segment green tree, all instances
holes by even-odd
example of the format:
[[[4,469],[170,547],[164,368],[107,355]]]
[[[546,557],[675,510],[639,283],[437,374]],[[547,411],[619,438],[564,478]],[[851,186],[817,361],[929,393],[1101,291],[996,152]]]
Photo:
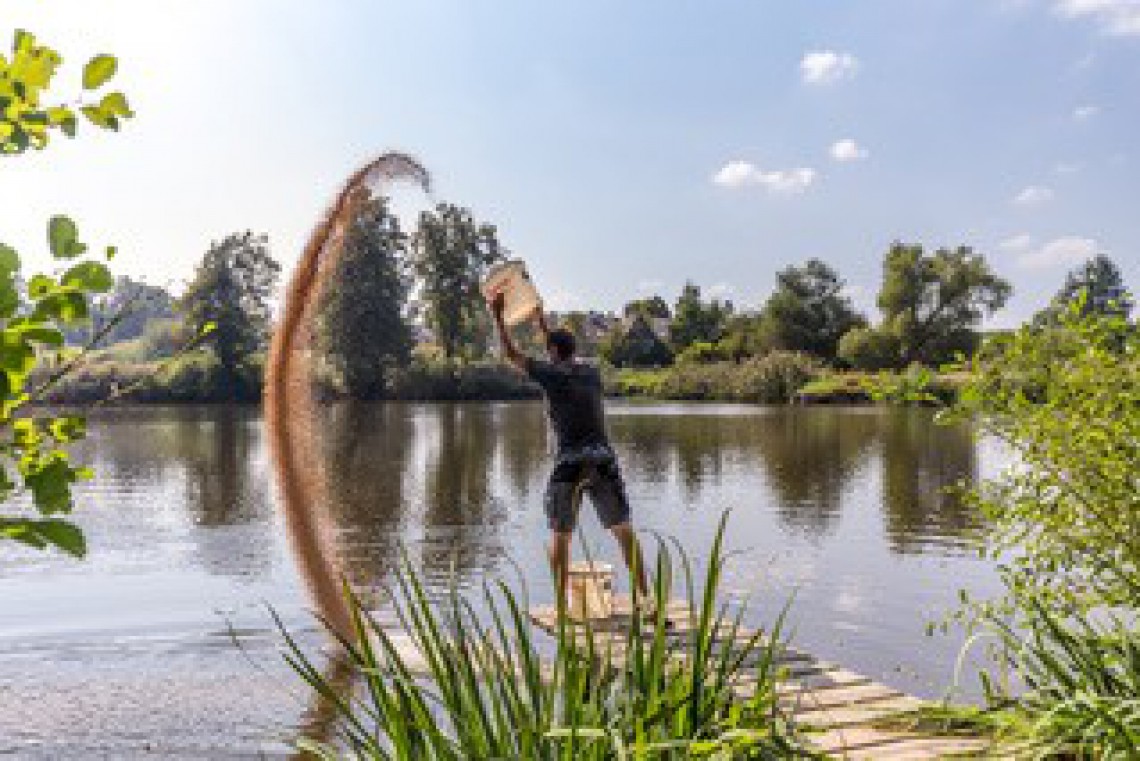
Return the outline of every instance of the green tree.
[[[1105,315],[1118,315],[1128,319],[1133,306],[1120,271],[1116,264],[1106,256],[1101,254],[1094,257],[1067,275],[1064,285],[1051,301],[1050,305],[1035,316],[1034,324],[1038,326],[1054,325],[1075,305],[1083,316],[1094,312]]]
[[[673,360],[673,354],[669,347],[658,337],[644,316],[636,315],[627,326],[619,325],[604,337],[599,348],[600,356],[611,365],[618,367],[659,367],[671,364]]]
[[[426,321],[447,358],[477,358],[486,354],[491,328],[479,286],[490,265],[504,258],[504,252],[499,243],[494,225],[476,223],[470,210],[448,203],[439,203],[434,210],[421,213],[413,242],[413,263]]]
[[[899,346],[898,366],[903,367],[915,362],[936,365],[951,361],[958,352],[971,353],[979,342],[976,329],[983,317],[994,313],[1004,305],[1012,291],[1011,286],[992,271],[984,258],[968,247],[938,250],[932,254],[925,254],[921,246],[895,243],[887,253],[884,263],[884,280],[877,300],[884,317],[881,330],[897,339]]]
[[[391,369],[409,363],[412,343],[411,328],[407,316],[410,275],[407,258],[408,237],[400,228],[398,217],[390,212],[386,198],[376,197],[362,202],[345,237],[344,249],[322,307],[320,325],[322,348],[341,372],[347,393],[354,398],[378,398],[384,394]]]
[[[219,363],[214,393],[221,399],[247,399],[256,396],[258,381],[251,359],[266,346],[270,317],[269,301],[280,272],[280,266],[270,255],[266,236],[246,232],[229,235],[221,241],[213,243],[196,268],[195,275],[179,302],[179,307],[194,332],[209,332],[204,342]]]
[[[702,300],[700,287],[688,281],[683,288],[676,304],[670,329],[670,346],[675,352],[680,351],[698,341],[716,343],[722,336],[726,323],[732,312],[732,304],[715,299],[707,303]]]
[[[760,315],[752,314],[737,314],[730,317],[726,322],[723,335],[717,344],[718,351],[724,356],[738,362],[751,357],[761,356],[771,351],[774,347],[764,319]]]
[[[836,358],[840,339],[851,329],[866,325],[865,319],[855,311],[849,299],[843,293],[845,283],[831,267],[817,259],[812,259],[802,266],[789,266],[777,274],[777,287],[763,307],[762,314],[767,341],[772,348],[805,352],[830,361]]]
[[[667,319],[672,316],[668,305],[662,297],[657,294],[651,297],[635,300],[627,303],[623,309],[623,317],[630,318],[639,315],[649,318],[663,318]]]
[[[175,299],[166,288],[145,283],[126,276],[120,276],[111,291],[93,300],[91,306],[89,323],[82,328],[67,332],[68,343],[83,344],[98,336],[96,346],[105,346],[142,337],[146,332],[149,324],[156,320],[173,320],[175,316]]]
[[[900,352],[899,341],[897,337],[883,330],[867,327],[856,327],[842,337],[837,348],[837,358],[847,366],[859,370],[879,371],[898,367]]]
[[[38,401],[82,360],[83,356],[52,356],[64,346],[64,333],[88,318],[90,296],[110,290],[114,281],[106,264],[96,258],[84,258],[88,251],[74,221],[60,214],[47,222],[47,242],[53,260],[66,267],[61,275],[37,274],[25,279],[18,251],[0,241],[0,443],[0,503],[18,494],[29,494],[32,508],[17,514],[0,514],[0,537],[41,549],[52,546],[79,557],[86,553],[86,541],[80,529],[64,517],[74,508],[72,484],[91,476],[90,471],[73,463],[65,447],[83,437],[86,423],[80,415],[51,415],[29,405]],[[79,123],[72,105],[45,103],[53,79],[64,58],[55,50],[38,44],[32,34],[16,31],[10,56],[0,55],[0,156],[7,157],[45,148],[55,131],[75,136]],[[133,116],[123,93],[111,92],[92,102],[78,96],[72,101],[89,121],[104,129],[118,129],[121,120]],[[95,93],[115,75],[118,59],[104,54],[91,59],[84,68],[82,86],[87,93]],[[0,206],[15,213],[11,199],[5,199]],[[115,249],[107,247],[103,258],[112,259]]]

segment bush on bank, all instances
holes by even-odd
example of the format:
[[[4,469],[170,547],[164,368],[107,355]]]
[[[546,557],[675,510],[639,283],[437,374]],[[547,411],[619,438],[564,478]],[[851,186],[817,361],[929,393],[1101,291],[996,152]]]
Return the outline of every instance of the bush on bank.
[[[807,383],[823,375],[824,369],[819,361],[807,355],[793,352],[774,351],[765,356],[740,362],[718,362],[707,364],[681,364],[657,370],[616,370],[607,372],[607,392],[617,396],[680,400],[697,400],[766,403],[787,403]]]

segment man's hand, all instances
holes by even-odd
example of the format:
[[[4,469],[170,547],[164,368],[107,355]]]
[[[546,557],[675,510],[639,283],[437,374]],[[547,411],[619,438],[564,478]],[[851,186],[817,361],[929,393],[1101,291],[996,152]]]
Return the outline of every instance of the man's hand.
[[[543,334],[544,339],[548,336],[549,331],[542,305],[540,304],[536,306],[532,316],[541,333]]]
[[[497,321],[502,321],[506,298],[504,292],[499,292],[494,295],[490,303],[490,308],[493,315]]]

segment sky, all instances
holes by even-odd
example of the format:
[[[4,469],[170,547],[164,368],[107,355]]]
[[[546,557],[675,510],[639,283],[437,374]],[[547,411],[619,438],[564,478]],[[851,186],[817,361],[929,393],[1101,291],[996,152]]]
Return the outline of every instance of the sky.
[[[884,251],[897,240],[929,247],[972,245],[1015,287],[1014,297],[990,326],[1016,325],[1055,293],[1068,270],[1097,252],[1114,258],[1135,290],[1140,281],[1140,0],[877,0],[648,2],[487,0],[192,0],[0,0],[0,41],[22,27],[65,54],[56,89],[64,99],[78,96],[82,63],[95,53],[114,52],[121,61],[115,84],[126,92],[138,116],[116,135],[83,128],[77,138],[0,164],[0,240],[18,247],[31,264],[46,265],[44,223],[54,212],[73,215],[91,245],[117,244],[116,271],[178,288],[212,241],[245,229],[267,233],[274,257],[290,268],[312,224],[349,171],[373,155],[393,147],[416,155],[434,176],[435,198],[469,206],[479,219],[496,224],[506,247],[524,259],[551,309],[617,309],[628,300],[658,292],[672,302],[687,279],[743,308],[756,308],[772,290],[777,270],[818,256],[839,270],[854,301],[873,316]],[[430,200],[401,195],[400,208],[409,213]]]

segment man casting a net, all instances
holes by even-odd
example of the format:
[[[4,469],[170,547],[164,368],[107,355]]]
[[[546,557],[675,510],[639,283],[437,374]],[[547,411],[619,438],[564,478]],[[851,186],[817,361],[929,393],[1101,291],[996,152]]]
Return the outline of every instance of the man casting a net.
[[[549,419],[557,441],[557,455],[544,498],[544,507],[551,534],[549,558],[561,607],[565,609],[571,545],[581,493],[589,497],[603,526],[613,534],[621,548],[626,565],[634,575],[643,600],[649,599],[641,553],[630,522],[630,507],[616,457],[606,434],[601,375],[597,369],[576,359],[576,343],[573,333],[564,329],[549,330],[541,306],[535,309],[533,316],[544,340],[548,355],[547,361],[525,356],[515,344],[503,317],[505,300],[501,294],[492,300],[491,305],[503,352],[508,361],[540,386],[546,400]]]

